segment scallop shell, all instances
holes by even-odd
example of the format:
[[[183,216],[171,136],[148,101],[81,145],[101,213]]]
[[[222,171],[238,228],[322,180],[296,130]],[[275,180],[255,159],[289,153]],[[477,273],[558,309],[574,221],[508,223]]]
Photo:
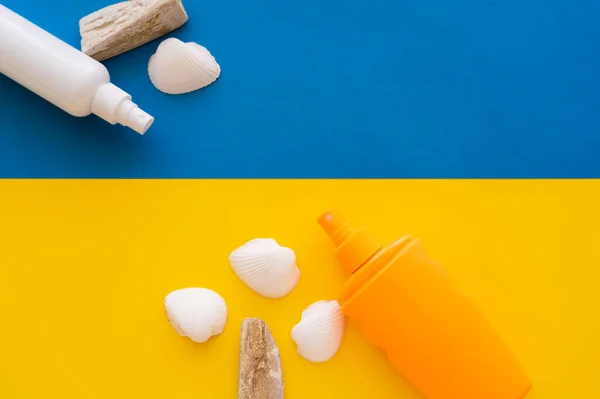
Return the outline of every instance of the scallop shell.
[[[186,288],[170,292],[165,299],[165,306],[168,319],[172,327],[176,330],[179,335],[189,337],[192,341],[200,343],[205,342],[211,337],[222,333],[225,327],[227,319],[227,307],[223,298],[217,293],[209,289],[203,288]]]
[[[296,257],[292,249],[280,246],[273,238],[257,238],[248,242],[231,253],[229,259],[231,265],[236,275],[250,288],[261,295],[270,298],[280,298],[291,292],[299,280],[300,272],[295,263]]]
[[[346,322],[345,318],[337,301],[333,300],[328,301],[324,300],[313,303],[303,311],[300,322],[293,327],[292,332],[292,338],[296,343],[298,353],[304,358],[312,362],[324,362],[332,358],[337,352],[342,342],[344,335]]]
[[[151,81],[158,90],[168,94],[183,94],[206,87],[215,81],[220,75],[221,69],[215,59],[206,48],[193,42],[185,43],[173,37],[165,40],[159,45],[155,54],[150,58],[148,66],[148,73]]]

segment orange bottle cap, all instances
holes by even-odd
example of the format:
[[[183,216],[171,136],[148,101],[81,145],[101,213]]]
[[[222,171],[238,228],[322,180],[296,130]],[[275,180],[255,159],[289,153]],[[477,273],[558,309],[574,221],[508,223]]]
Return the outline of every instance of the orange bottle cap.
[[[327,234],[336,247],[336,255],[342,264],[350,273],[354,273],[358,269],[383,246],[379,241],[367,231],[364,227],[356,228],[352,226],[335,210],[330,210],[321,215],[318,219],[318,222]]]

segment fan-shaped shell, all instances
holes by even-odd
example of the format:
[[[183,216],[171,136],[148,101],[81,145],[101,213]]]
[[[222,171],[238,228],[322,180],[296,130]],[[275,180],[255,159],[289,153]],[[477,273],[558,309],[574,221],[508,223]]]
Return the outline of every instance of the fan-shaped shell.
[[[170,94],[183,94],[206,87],[215,81],[220,75],[221,69],[215,59],[206,48],[193,42],[186,43],[174,38],[170,38],[163,41],[159,46],[155,54],[149,59],[148,72],[150,79],[155,87],[162,92]]]
[[[222,333],[225,327],[227,319],[227,307],[223,298],[217,293],[211,290],[204,288],[186,288],[170,292],[165,299],[165,306],[168,319],[172,327],[177,331],[179,335],[189,337],[192,341],[200,343],[205,342],[211,337]]]
[[[300,272],[296,264],[296,255],[292,249],[280,246],[273,238],[257,238],[248,242],[232,252],[229,258],[230,263],[236,275],[250,288],[262,296],[273,298],[280,298],[291,292],[299,280]]]
[[[303,311],[300,322],[293,327],[292,332],[292,337],[296,344],[298,353],[307,360],[314,362],[324,362],[332,358],[337,352],[342,342],[344,336],[346,321],[344,316],[337,301],[327,301],[323,300],[314,303]]]

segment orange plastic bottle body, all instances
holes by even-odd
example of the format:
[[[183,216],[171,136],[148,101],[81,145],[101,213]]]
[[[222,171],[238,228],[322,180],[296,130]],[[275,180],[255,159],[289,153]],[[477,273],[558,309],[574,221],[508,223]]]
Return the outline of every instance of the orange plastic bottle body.
[[[413,385],[430,399],[523,399],[531,389],[532,383],[521,366],[481,312],[471,301],[454,288],[450,277],[440,265],[426,255],[418,241],[410,238],[405,238],[389,246],[380,248],[358,267],[354,264],[355,271],[338,300],[344,313],[358,323],[362,332],[371,343],[385,350],[395,368]]]

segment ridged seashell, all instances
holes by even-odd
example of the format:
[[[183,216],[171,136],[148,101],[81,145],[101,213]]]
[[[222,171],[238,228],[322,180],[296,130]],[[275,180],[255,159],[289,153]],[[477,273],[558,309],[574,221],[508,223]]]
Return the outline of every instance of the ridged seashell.
[[[296,257],[292,249],[280,246],[273,238],[257,238],[248,242],[231,253],[229,259],[231,265],[236,275],[250,288],[261,295],[270,298],[280,298],[291,292],[299,280],[300,272],[295,263]]]
[[[324,362],[332,358],[337,352],[342,342],[344,336],[346,321],[344,316],[337,301],[333,300],[329,301],[324,300],[313,303],[303,311],[300,322],[293,327],[292,332],[292,337],[296,344],[298,353],[307,360],[314,362]]]
[[[221,69],[215,59],[206,48],[193,42],[185,43],[173,37],[165,40],[159,45],[155,54],[150,58],[148,66],[148,73],[151,81],[158,90],[168,94],[183,94],[206,87],[215,81],[220,75]]]
[[[227,319],[227,307],[223,298],[217,293],[209,289],[203,288],[186,288],[170,292],[165,299],[165,306],[168,319],[172,327],[176,330],[179,335],[189,337],[192,341],[200,343],[205,342],[211,337],[222,333],[225,327]]]

